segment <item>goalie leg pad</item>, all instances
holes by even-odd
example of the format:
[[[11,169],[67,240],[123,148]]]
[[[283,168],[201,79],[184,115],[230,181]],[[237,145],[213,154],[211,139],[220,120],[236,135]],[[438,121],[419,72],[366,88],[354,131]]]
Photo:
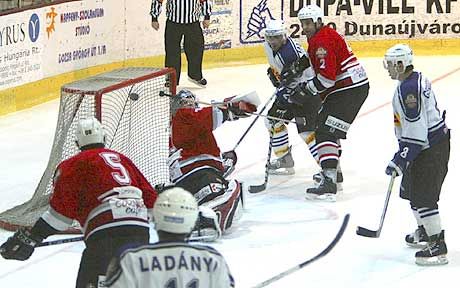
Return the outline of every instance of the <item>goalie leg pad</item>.
[[[238,181],[233,179],[234,180],[230,180],[227,188],[224,194],[221,195],[208,202],[204,203],[202,206],[208,207],[215,211],[218,217],[220,229],[224,232],[229,229],[232,225],[239,206],[242,204],[240,203],[242,190],[241,189],[241,185]]]

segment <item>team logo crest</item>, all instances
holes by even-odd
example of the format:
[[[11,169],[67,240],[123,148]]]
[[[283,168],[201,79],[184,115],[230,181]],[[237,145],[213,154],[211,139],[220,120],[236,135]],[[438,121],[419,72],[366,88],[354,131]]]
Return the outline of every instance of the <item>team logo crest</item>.
[[[315,55],[316,55],[318,59],[324,59],[327,55],[327,50],[325,48],[321,47],[320,47],[316,50]]]
[[[404,102],[405,102],[405,104],[408,108],[412,109],[417,107],[417,99],[415,95],[413,94],[408,94],[406,98]]]
[[[257,0],[240,0],[240,43],[259,43],[264,42],[263,31],[266,27],[266,23],[268,20],[283,19],[283,4],[284,0],[279,1]]]

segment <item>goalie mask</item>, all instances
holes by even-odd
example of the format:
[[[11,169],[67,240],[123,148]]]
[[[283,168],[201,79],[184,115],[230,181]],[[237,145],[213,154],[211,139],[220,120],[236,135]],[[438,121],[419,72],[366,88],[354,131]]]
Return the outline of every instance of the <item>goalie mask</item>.
[[[397,44],[387,50],[384,57],[384,64],[383,62],[384,67],[389,73],[390,77],[395,80],[399,79],[399,76],[407,71],[407,67],[412,66],[413,58],[413,51],[408,45],[404,44]]]
[[[273,51],[277,52],[286,42],[286,31],[283,20],[269,20],[267,23],[264,35],[265,36],[265,40],[273,50]]]
[[[82,119],[77,123],[76,132],[75,130],[76,136],[76,142],[77,146],[81,149],[85,147],[85,146],[98,144],[103,146],[105,141],[105,134],[102,126],[100,122],[96,118],[92,117],[93,118]]]
[[[196,101],[196,96],[190,91],[185,89],[181,89],[176,95],[176,96],[172,97],[170,103],[170,113],[173,117],[175,115],[178,109],[186,107],[193,108],[198,108],[198,105]]]
[[[190,90],[182,89],[176,95],[179,99],[181,107],[194,107],[194,108],[198,107],[197,103],[196,102],[196,96]]]
[[[158,196],[153,209],[153,216],[156,230],[177,234],[189,234],[193,229],[195,227],[198,216],[198,207],[197,202],[191,193],[179,187],[174,187],[163,192]]]

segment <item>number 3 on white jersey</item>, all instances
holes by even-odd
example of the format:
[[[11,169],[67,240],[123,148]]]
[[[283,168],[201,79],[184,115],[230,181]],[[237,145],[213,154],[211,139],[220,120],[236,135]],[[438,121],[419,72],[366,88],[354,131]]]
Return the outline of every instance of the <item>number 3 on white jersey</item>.
[[[122,185],[127,185],[131,184],[131,180],[128,172],[124,166],[120,163],[121,161],[118,154],[113,153],[109,152],[104,152],[99,154],[104,160],[106,164],[112,168],[113,169],[117,171],[118,172],[112,172],[111,174],[114,180],[118,183]]]

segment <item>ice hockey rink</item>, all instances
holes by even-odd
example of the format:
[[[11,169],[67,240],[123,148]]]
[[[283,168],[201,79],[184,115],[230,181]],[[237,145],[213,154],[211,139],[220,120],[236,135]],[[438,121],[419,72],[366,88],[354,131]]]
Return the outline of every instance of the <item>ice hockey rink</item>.
[[[342,142],[343,152],[341,163],[344,175],[344,185],[336,203],[312,202],[305,199],[305,189],[313,185],[311,177],[319,168],[298,136],[294,124],[289,125],[290,142],[293,146],[296,174],[291,176],[270,176],[267,190],[258,194],[247,194],[245,213],[232,232],[211,245],[219,250],[227,260],[238,287],[249,288],[314,256],[327,246],[337,232],[345,214],[351,213],[349,225],[341,242],[326,256],[267,287],[367,287],[445,287],[458,287],[458,273],[460,269],[460,231],[457,212],[460,195],[456,179],[460,174],[457,164],[460,160],[459,147],[460,114],[459,105],[460,56],[415,56],[415,69],[421,71],[432,80],[440,109],[447,109],[447,124],[452,130],[450,169],[444,184],[440,204],[440,211],[448,248],[449,264],[441,267],[421,267],[414,263],[416,250],[405,245],[404,236],[415,229],[416,225],[408,202],[399,198],[399,179],[396,181],[381,236],[374,239],[357,236],[355,230],[357,225],[377,230],[390,178],[383,171],[396,150],[397,144],[393,130],[393,117],[390,103],[396,83],[390,79],[382,66],[382,58],[361,58],[370,79],[370,94],[348,134],[348,139]],[[0,117],[0,187],[1,191],[0,212],[30,199],[46,166],[54,135],[59,103],[55,100],[26,110]],[[69,288],[74,286],[81,253],[84,246],[81,242],[37,248],[32,258],[25,262],[0,260],[0,287]],[[264,104],[274,91],[266,75],[266,65],[250,65],[205,70],[204,74],[209,83],[206,89],[197,88],[186,80],[185,72],[179,88],[191,88],[202,101],[217,100],[236,94],[256,90]],[[259,120],[236,150],[239,159],[236,170],[232,176],[244,182],[245,186],[263,183],[269,138],[262,119]],[[253,118],[226,123],[214,132],[223,151],[232,149]],[[4,242],[12,233],[0,230],[0,242]]]

